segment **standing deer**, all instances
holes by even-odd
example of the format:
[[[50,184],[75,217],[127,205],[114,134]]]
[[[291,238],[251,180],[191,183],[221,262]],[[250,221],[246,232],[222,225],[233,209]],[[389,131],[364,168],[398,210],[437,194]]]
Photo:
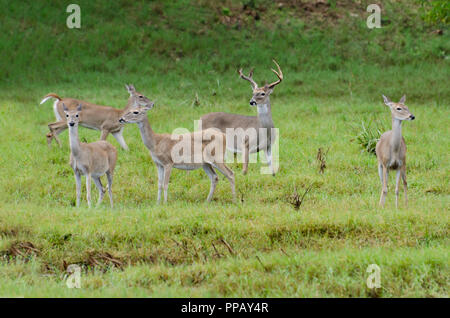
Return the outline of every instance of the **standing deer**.
[[[400,176],[402,177],[404,189],[405,203],[407,206],[407,192],[406,169],[406,146],[404,138],[402,136],[401,125],[403,120],[414,120],[415,116],[411,113],[405,104],[406,96],[403,96],[397,104],[389,100],[386,96],[382,95],[385,103],[390,109],[392,117],[392,130],[386,132],[381,135],[380,139],[376,145],[376,153],[378,161],[378,169],[382,187],[379,204],[383,207],[385,203],[385,199],[387,194],[388,189],[387,185],[388,181],[388,174],[389,170],[396,170],[396,186],[395,190],[396,198],[396,208],[398,208],[398,200]]]
[[[60,133],[67,129],[67,125],[62,104],[64,103],[68,109],[75,109],[79,103],[83,103],[83,111],[80,115],[80,125],[84,127],[101,131],[101,140],[106,140],[107,136],[111,133],[124,150],[128,150],[128,147],[122,135],[124,125],[118,122],[123,113],[127,110],[129,106],[143,99],[143,95],[137,92],[136,91],[133,85],[125,85],[130,95],[127,106],[123,109],[118,109],[108,106],[102,106],[70,98],[62,98],[55,94],[51,93],[45,96],[40,103],[41,105],[50,99],[55,99],[53,106],[54,113],[57,121],[48,125],[50,131],[46,136],[49,147],[54,138],[61,147],[61,143],[58,137]]]
[[[253,80],[253,68],[250,72],[248,76],[243,75],[241,68],[238,72],[241,78],[250,82],[252,87],[253,95],[250,101],[250,106],[257,106],[257,116],[249,116],[220,112],[209,113],[201,117],[202,129],[212,128],[216,128],[227,134],[227,145],[234,145],[234,149],[231,149],[234,153],[243,152],[243,174],[245,175],[248,169],[249,153],[256,153],[264,149],[273,176],[275,174],[272,156],[272,146],[275,141],[274,123],[272,119],[270,98],[269,97],[275,86],[279,84],[283,79],[283,74],[280,67],[277,62],[273,60],[279,71],[272,70],[279,79],[271,84],[267,84],[262,87],[258,87],[257,83]],[[234,139],[238,131],[242,133],[242,138],[235,143]],[[236,133],[232,134],[227,133],[227,128],[232,129]],[[248,132],[257,132],[253,134]]]
[[[108,183],[108,191],[111,208],[113,208],[112,186],[114,169],[116,164],[117,156],[117,152],[116,148],[106,141],[103,140],[91,143],[84,143],[79,141],[78,132],[78,128],[82,114],[82,106],[80,103],[75,110],[69,110],[63,102],[62,107],[64,112],[69,132],[70,147],[71,151],[70,158],[70,164],[75,174],[76,186],[76,206],[80,206],[81,188],[81,175],[86,175],[86,185],[88,206],[91,207],[91,177],[99,191],[99,197],[97,206],[102,202],[105,192],[100,177],[106,174]]]
[[[157,134],[152,130],[146,113],[153,107],[154,103],[150,102],[144,106],[136,105],[130,108],[120,119],[120,123],[134,123],[138,124],[143,142],[150,152],[150,154],[157,167],[158,173],[158,191],[157,202],[160,203],[162,190],[164,190],[164,203],[167,203],[168,193],[168,186],[171,172],[173,168],[184,170],[194,170],[202,167],[211,180],[210,191],[207,198],[207,202],[211,202],[218,180],[218,176],[214,169],[220,171],[229,181],[231,186],[233,201],[235,201],[235,180],[233,172],[225,164],[226,142],[226,136],[219,131],[214,129],[210,129],[179,135],[161,134]],[[190,151],[181,158],[177,158],[178,153],[176,150],[179,145],[180,140],[188,140]]]

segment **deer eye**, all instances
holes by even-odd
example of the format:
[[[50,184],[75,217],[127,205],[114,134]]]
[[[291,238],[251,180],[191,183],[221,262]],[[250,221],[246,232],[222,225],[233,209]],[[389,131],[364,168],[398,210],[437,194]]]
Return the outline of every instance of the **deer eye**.
[[[143,98],[143,96],[139,96],[139,98]]]
[[[137,111],[132,112],[135,114],[139,114],[139,112]]]
[[[261,93],[261,96],[265,96],[265,93]]]
[[[78,118],[79,116],[77,113],[76,117]]]
[[[66,118],[70,117],[68,116],[70,115],[66,114]]]
[[[398,111],[401,111],[403,109],[401,108],[397,108]]]

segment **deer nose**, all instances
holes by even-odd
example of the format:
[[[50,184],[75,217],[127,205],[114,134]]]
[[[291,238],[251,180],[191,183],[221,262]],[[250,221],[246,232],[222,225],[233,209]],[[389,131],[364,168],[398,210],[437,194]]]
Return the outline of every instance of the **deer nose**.
[[[250,103],[251,106],[255,106],[256,104],[257,103],[253,100],[251,100]]]
[[[412,115],[410,116],[411,120],[414,120],[416,118],[414,117],[416,116]]]
[[[69,125],[73,127],[75,124],[74,122],[70,122]]]
[[[122,118],[120,118],[119,121],[121,123],[125,123],[125,120]]]

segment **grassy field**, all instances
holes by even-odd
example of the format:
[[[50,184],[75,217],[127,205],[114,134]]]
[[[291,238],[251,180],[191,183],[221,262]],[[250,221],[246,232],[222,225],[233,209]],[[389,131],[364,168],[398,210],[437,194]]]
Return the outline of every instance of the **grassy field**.
[[[429,26],[422,21],[419,6],[410,1],[382,1],[382,29],[369,30],[365,25],[367,1],[328,1],[318,5],[313,1],[223,1],[214,5],[201,0],[171,2],[78,1],[83,16],[80,30],[66,28],[66,4],[61,1],[1,2],[0,65],[0,296],[27,297],[420,297],[449,297],[449,145],[450,90],[448,86],[450,41],[447,26]],[[221,176],[212,204],[205,203],[210,183],[204,171],[172,171],[168,205],[156,205],[157,171],[135,125],[128,125],[123,133],[131,151],[120,150],[114,183],[115,209],[109,209],[106,199],[100,208],[87,209],[84,188],[81,208],[75,208],[75,183],[69,161],[68,131],[60,135],[64,147],[46,147],[47,124],[55,120],[50,102],[38,106],[40,99],[49,92],[122,108],[128,101],[124,83],[133,83],[138,90],[157,103],[148,115],[154,131],[169,133],[179,126],[194,130],[194,121],[207,112],[222,111],[251,115],[256,111],[248,105],[252,89],[236,74],[237,67],[255,67],[255,81],[274,81],[271,58],[277,58],[286,80],[275,88],[271,98],[273,119],[280,132],[279,145],[280,170],[276,176],[260,174],[261,162],[250,165],[248,175],[242,175],[239,163],[230,165],[235,173],[239,203],[232,203],[227,180]],[[377,208],[380,190],[375,156],[363,150],[356,140],[363,123],[376,122],[389,130],[391,114],[382,102],[381,93],[396,101],[404,94],[416,120],[402,125],[407,147],[407,169],[409,206],[395,209],[392,172],[386,208]],[[68,264],[82,265],[81,289],[67,289],[64,278]],[[377,264],[381,270],[381,289],[369,289],[366,285],[368,264]],[[327,151],[325,172],[320,173],[316,157],[319,147]],[[90,142],[98,140],[100,133],[80,127],[80,136]],[[293,194],[302,194],[311,186],[299,209],[295,209]],[[444,30],[442,36],[433,31],[438,27]],[[119,148],[111,135],[107,140]]]

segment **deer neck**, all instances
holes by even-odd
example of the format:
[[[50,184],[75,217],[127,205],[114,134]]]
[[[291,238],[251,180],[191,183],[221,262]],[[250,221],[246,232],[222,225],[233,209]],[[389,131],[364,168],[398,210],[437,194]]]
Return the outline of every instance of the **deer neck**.
[[[267,98],[267,102],[263,104],[257,104],[257,116],[260,122],[261,126],[262,127],[271,128],[275,127],[274,126],[271,113],[271,106],[269,98]]]
[[[394,151],[398,150],[400,147],[402,139],[402,131],[401,124],[402,126],[402,121],[395,118],[392,118],[392,133],[391,146]]]
[[[152,129],[149,122],[148,118],[146,117],[143,121],[138,123],[142,139],[146,147],[152,152],[154,152],[155,148],[155,134]]]
[[[79,142],[78,131],[78,127],[74,126],[69,126],[69,139],[70,147],[72,154],[76,157],[80,154],[81,150],[80,141]]]

